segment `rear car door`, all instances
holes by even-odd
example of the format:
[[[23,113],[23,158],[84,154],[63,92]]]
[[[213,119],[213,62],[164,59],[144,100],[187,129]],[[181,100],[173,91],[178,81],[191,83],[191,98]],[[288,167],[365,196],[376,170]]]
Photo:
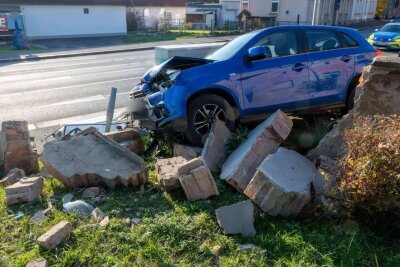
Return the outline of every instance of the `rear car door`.
[[[268,112],[273,111],[279,108],[287,110],[300,108],[308,105],[309,97],[309,91],[308,86],[309,78],[306,55],[302,53],[298,41],[296,30],[283,30],[268,34],[260,38],[252,47],[263,46],[267,49],[267,58],[246,63],[244,63],[241,71],[243,96],[246,112],[257,113]]]
[[[350,48],[344,46],[341,39],[335,31],[322,29],[310,29],[304,31],[303,36],[307,45],[307,55],[310,80],[310,105],[314,107],[330,105],[343,104],[346,98],[348,85],[353,76],[354,70],[354,56]]]

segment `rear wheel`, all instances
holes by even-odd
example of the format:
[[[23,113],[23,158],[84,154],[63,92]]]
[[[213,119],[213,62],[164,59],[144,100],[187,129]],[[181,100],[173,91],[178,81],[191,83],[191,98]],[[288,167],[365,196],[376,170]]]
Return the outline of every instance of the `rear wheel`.
[[[235,126],[235,115],[234,108],[223,98],[217,95],[209,94],[205,95],[202,95],[192,100],[188,107],[187,116],[187,120],[188,124],[185,132],[185,136],[191,144],[198,145],[198,146],[202,145],[203,138],[208,134],[214,121],[218,118],[220,120],[225,122],[228,128],[232,131]]]
[[[350,85],[349,92],[348,90],[348,95],[346,99],[346,106],[341,110],[343,115],[347,114],[348,112],[354,108],[355,93],[357,85],[355,83],[354,85]]]

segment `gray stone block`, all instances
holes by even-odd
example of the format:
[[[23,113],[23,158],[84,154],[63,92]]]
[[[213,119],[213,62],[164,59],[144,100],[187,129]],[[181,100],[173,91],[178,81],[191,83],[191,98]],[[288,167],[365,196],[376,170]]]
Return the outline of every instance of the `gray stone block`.
[[[215,211],[218,222],[225,234],[241,234],[249,236],[254,235],[256,232],[253,224],[254,222],[254,208],[252,202],[249,200],[228,206],[220,207]]]
[[[181,185],[184,191],[186,196],[189,201],[193,201],[202,199],[206,199],[211,196],[219,195],[213,176],[208,168],[200,158],[196,158],[179,167],[178,172]]]
[[[288,136],[293,125],[292,121],[286,114],[279,110],[249,133],[248,137],[228,158],[222,166],[222,171],[220,178],[234,187],[240,192],[244,191],[256,171],[257,168],[267,155],[275,153],[279,147],[279,146]]]
[[[201,158],[206,164],[212,173],[219,173],[224,162],[228,154],[228,149],[227,145],[231,136],[231,132],[229,130],[226,126],[225,123],[217,119],[213,124],[210,132],[203,149],[201,156]]]
[[[202,148],[198,147],[187,146],[175,143],[173,149],[174,157],[178,157],[180,156],[186,159],[187,160],[191,160],[195,158],[199,157],[202,151]]]
[[[158,180],[160,185],[161,189],[165,191],[172,191],[172,190],[180,188],[181,186],[179,179],[178,170],[180,166],[184,165],[187,161],[184,157],[178,156],[180,157],[176,157],[165,159],[157,159],[156,167]]]
[[[69,235],[72,231],[73,229],[71,223],[70,223],[66,221],[61,221],[61,222],[54,226],[48,231],[37,239],[38,243],[43,247],[47,249],[52,249],[59,245],[65,237]]]
[[[43,177],[26,177],[21,179],[16,183],[9,186],[5,188],[6,194],[6,201],[7,205],[10,205],[22,202],[32,202],[37,200],[42,193],[43,189]]]
[[[304,206],[310,199],[310,190],[311,182],[314,177],[318,173],[313,163],[306,158],[294,151],[283,148],[280,148],[276,153],[268,156],[261,164],[258,168],[255,174],[248,185],[244,193],[265,212],[273,216],[279,215],[286,217],[298,214]]]
[[[66,141],[57,141],[46,143],[44,149],[41,159],[47,170],[50,174],[59,180],[67,187],[74,188],[96,186],[103,185],[107,187],[112,188],[120,184],[127,186],[138,186],[147,182],[147,172],[144,160],[134,153],[96,131],[92,131],[83,135],[78,135]]]

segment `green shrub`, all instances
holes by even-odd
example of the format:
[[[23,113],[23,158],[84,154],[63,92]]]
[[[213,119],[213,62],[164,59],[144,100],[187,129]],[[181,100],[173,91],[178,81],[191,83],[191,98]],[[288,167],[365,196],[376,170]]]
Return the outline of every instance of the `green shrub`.
[[[368,215],[375,215],[385,213],[396,214],[400,214],[400,117],[395,115],[393,116],[371,116],[367,117],[359,116],[354,116],[354,127],[345,132],[345,139],[348,148],[345,156],[341,161],[342,173],[340,186],[340,190],[345,198],[348,205],[353,209],[359,210]]]

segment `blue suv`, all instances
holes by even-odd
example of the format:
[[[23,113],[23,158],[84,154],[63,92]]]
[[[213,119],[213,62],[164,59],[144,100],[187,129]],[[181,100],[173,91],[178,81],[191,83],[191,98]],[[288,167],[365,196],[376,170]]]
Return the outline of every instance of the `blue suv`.
[[[376,50],[354,29],[325,26],[282,26],[251,32],[238,37],[202,59],[198,58],[174,57],[162,64],[152,68],[142,77],[141,81],[131,92],[130,112],[133,120],[139,120],[144,128],[156,130],[171,125],[176,131],[183,132],[189,142],[200,146],[216,117],[224,121],[232,131],[238,122],[244,123],[263,119],[278,109],[291,113],[305,113],[340,108],[347,110],[352,108],[355,89],[362,72],[362,68],[370,64],[380,52]]]

